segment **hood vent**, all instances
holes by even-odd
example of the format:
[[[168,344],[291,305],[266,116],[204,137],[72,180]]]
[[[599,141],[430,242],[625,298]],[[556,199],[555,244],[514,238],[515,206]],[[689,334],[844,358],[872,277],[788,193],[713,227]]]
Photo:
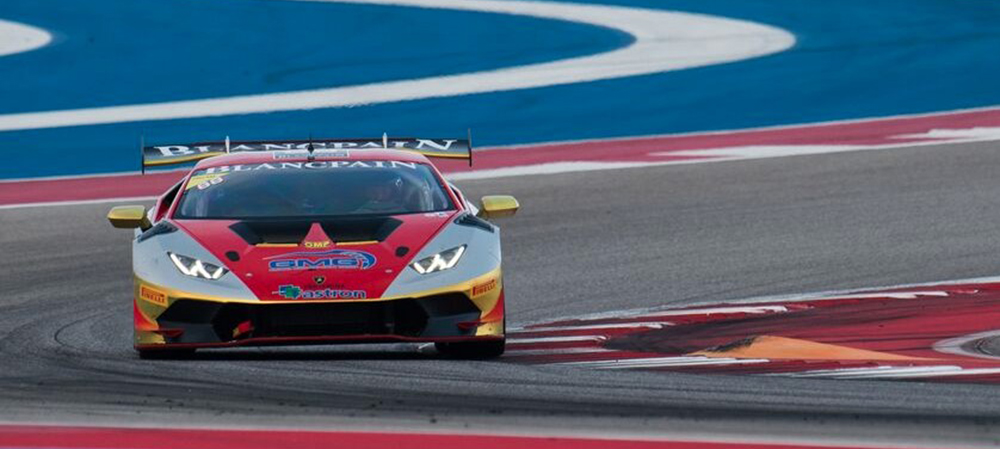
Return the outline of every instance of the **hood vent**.
[[[320,225],[329,238],[335,242],[370,241],[385,241],[403,222],[391,217],[374,217],[372,218],[350,218],[320,221]]]
[[[391,217],[366,218],[347,218],[316,221],[308,220],[284,220],[278,221],[250,220],[238,222],[230,226],[231,230],[238,235],[249,245],[270,244],[300,244],[307,236],[314,222],[319,224],[327,236],[335,242],[372,241],[385,241],[403,222]]]
[[[311,221],[239,221],[229,228],[251,245],[267,244],[299,244],[309,232],[311,225]]]

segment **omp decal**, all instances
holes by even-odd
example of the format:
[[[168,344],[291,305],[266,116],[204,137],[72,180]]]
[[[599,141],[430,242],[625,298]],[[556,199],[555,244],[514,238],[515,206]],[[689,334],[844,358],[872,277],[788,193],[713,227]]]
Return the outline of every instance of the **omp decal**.
[[[220,116],[365,105],[562,85],[618,78],[725,63],[762,56],[786,50],[795,44],[795,37],[785,30],[753,22],[696,14],[619,6],[591,5],[545,1],[454,0],[316,0],[324,1],[435,8],[519,15],[576,22],[617,30],[632,37],[633,41],[624,47],[603,53],[529,65],[445,76],[309,90],[218,98],[54,111],[18,113],[0,115],[0,131]]]
[[[280,286],[278,290],[271,293],[286,299],[366,299],[367,293],[362,290],[352,290],[330,289],[331,288],[322,289],[306,290],[296,285],[287,284]]]
[[[322,241],[306,241],[302,244],[307,248],[314,249],[322,249],[327,248],[333,244],[330,240],[324,240]]]
[[[471,293],[473,298],[481,296],[493,290],[497,287],[497,279],[492,279],[485,283],[473,286]]]
[[[377,264],[377,259],[373,254],[363,251],[334,249],[322,252],[297,252],[278,255],[266,258],[270,271],[289,271],[323,269],[351,269],[366,270]]]
[[[202,174],[206,175],[219,173],[238,172],[262,170],[328,169],[339,168],[401,168],[416,169],[417,163],[412,162],[394,161],[355,161],[346,160],[342,161],[323,161],[301,162],[262,163],[258,164],[243,164],[228,166],[210,167],[204,170]]]
[[[160,291],[144,285],[140,286],[139,297],[148,302],[161,306],[167,306],[168,302],[166,293]]]

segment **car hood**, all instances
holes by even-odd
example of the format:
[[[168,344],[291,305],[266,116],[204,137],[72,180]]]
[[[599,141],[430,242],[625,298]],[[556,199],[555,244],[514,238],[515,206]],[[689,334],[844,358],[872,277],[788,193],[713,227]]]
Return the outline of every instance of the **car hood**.
[[[236,276],[262,301],[361,299],[380,298],[392,282],[401,274],[420,251],[459,212],[450,211],[432,213],[338,219],[292,220],[174,220],[179,227],[226,265],[232,276]]]

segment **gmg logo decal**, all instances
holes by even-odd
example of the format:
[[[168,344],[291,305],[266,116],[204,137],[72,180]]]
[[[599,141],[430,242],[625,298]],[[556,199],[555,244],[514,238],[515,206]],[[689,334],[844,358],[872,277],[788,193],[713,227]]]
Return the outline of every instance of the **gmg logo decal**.
[[[335,249],[321,252],[300,252],[284,254],[267,258],[270,271],[318,270],[325,269],[346,269],[365,270],[370,268],[376,264],[377,260],[375,256],[365,251]]]

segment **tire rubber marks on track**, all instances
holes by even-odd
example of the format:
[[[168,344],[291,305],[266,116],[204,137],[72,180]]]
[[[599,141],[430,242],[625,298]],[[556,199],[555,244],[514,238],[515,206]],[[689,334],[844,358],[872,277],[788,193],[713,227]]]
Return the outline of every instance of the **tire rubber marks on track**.
[[[1000,319],[1000,281],[988,280],[808,296],[785,300],[741,305],[636,311],[567,319],[512,330],[508,357],[510,361],[607,370],[636,369],[840,379],[924,379],[954,381],[1000,382],[1000,358],[977,351],[982,341],[1000,337],[1000,331],[990,330]],[[941,341],[941,334],[956,336]]]
[[[726,63],[780,52],[794,45],[795,37],[786,31],[769,26],[745,21],[697,14],[616,6],[592,5],[543,1],[457,0],[296,0],[304,1],[369,4],[458,10],[519,15],[576,22],[618,30],[633,36],[634,42],[623,48],[589,56],[494,70],[429,78],[280,93],[93,108],[0,115],[0,131],[5,131],[219,116],[353,106],[543,87],[633,76]]]

